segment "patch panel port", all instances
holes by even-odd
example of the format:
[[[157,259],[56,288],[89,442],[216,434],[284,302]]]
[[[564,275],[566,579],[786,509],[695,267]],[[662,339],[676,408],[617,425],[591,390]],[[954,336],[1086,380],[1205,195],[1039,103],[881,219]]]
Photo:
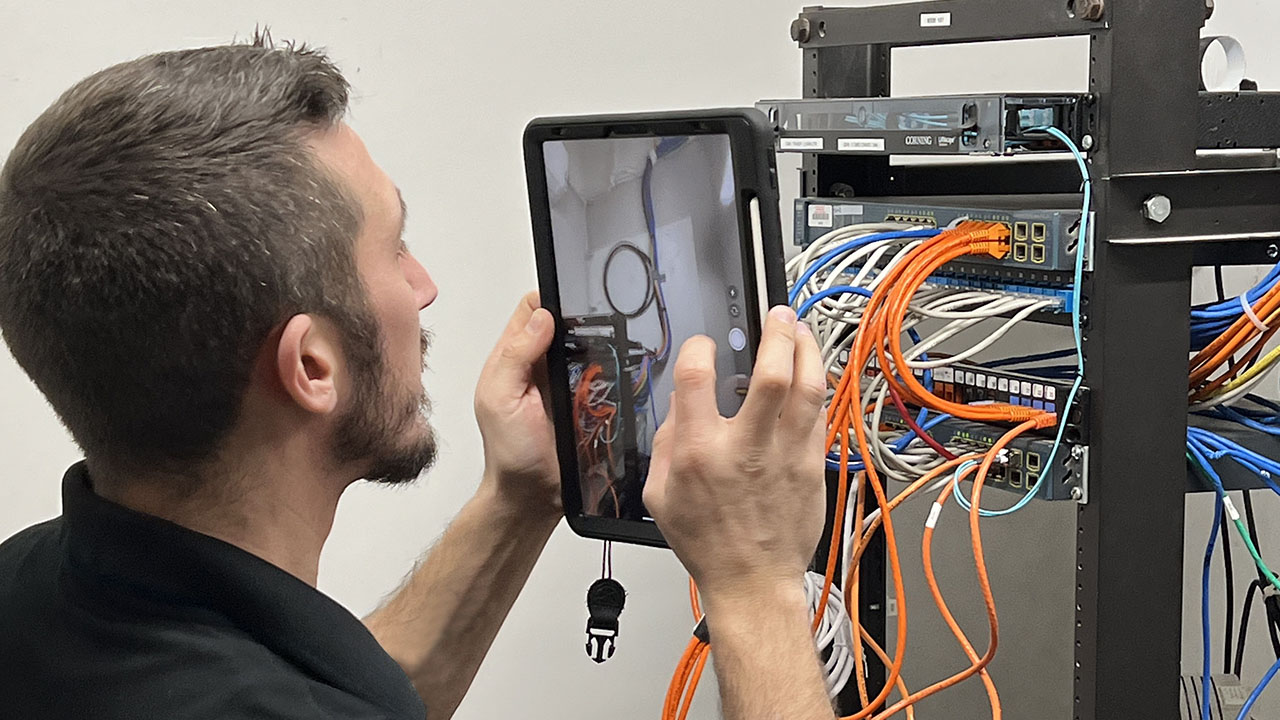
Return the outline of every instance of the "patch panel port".
[[[1040,453],[1032,451],[1028,451],[1026,455],[1027,460],[1026,465],[1029,470],[1040,470],[1042,459]]]
[[[1029,236],[1029,224],[1026,222],[1015,222],[1013,229],[1013,237],[1015,241],[1026,241]]]
[[[1033,242],[1042,243],[1046,241],[1047,237],[1047,225],[1044,223],[1033,223],[1031,226],[1031,238]]]
[[[1045,245],[1040,244],[1030,246],[1030,254],[1031,262],[1035,264],[1044,264],[1046,260],[1046,250]]]
[[[1013,245],[1013,260],[1016,262],[1026,263],[1028,259],[1028,244],[1025,242],[1015,242]]]

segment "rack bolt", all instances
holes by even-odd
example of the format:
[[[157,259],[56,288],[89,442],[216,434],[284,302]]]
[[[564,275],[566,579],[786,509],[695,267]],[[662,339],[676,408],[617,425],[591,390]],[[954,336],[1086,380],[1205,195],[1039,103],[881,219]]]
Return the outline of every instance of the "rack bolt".
[[[1068,11],[1072,16],[1085,21],[1096,21],[1102,19],[1105,9],[1105,0],[1070,0],[1068,3]]]
[[[1085,150],[1089,150],[1093,147],[1094,143],[1094,139],[1091,135],[1087,134],[1082,137],[1081,142],[1081,148]]]
[[[1082,499],[1083,495],[1082,490],[1078,487],[1073,487],[1070,491],[1070,496],[1073,500],[1078,501]]]
[[[790,34],[793,41],[800,43],[805,43],[809,41],[811,34],[811,24],[808,18],[804,17],[799,17],[791,23],[790,30]]]
[[[1205,0],[1205,21],[1209,20],[1213,16],[1215,8],[1215,0]]]
[[[1080,461],[1084,455],[1084,451],[1081,446],[1077,445],[1072,448],[1071,453],[1071,458],[1075,461]]]
[[[1276,244],[1270,244],[1267,250],[1267,254],[1270,259],[1276,259],[1279,254],[1280,256],[1280,248],[1278,248]]]
[[[1169,198],[1161,194],[1157,194],[1147,198],[1143,205],[1142,213],[1145,218],[1156,223],[1164,223],[1172,213],[1172,205]]]

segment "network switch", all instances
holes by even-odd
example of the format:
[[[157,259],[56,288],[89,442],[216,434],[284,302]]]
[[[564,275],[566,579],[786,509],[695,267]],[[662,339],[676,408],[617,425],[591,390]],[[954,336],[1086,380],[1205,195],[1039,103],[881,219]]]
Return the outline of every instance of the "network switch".
[[[938,228],[966,219],[1005,223],[1010,229],[1011,253],[1004,258],[968,257],[948,265],[942,276],[956,278],[981,277],[1034,288],[1061,287],[1072,283],[1076,254],[1080,249],[1080,197],[1076,195],[1038,195],[1034,196],[967,196],[846,198],[801,198],[795,202],[795,242],[803,248],[831,231],[853,224],[895,222]]]
[[[1078,445],[1065,443],[1053,457],[1052,466],[1049,462],[1053,449],[1054,440],[1032,435],[1023,435],[1013,440],[1007,447],[1006,462],[993,465],[987,482],[993,488],[1024,494],[1040,481],[1040,486],[1036,493],[1038,499],[1053,501],[1069,500],[1078,501],[1086,498],[1087,486],[1084,470],[1084,453],[1073,451]],[[943,421],[930,429],[929,434],[944,445],[961,450],[986,453],[1008,429],[1002,427],[952,418]],[[910,429],[898,412],[886,407],[880,420],[886,428],[905,431]]]

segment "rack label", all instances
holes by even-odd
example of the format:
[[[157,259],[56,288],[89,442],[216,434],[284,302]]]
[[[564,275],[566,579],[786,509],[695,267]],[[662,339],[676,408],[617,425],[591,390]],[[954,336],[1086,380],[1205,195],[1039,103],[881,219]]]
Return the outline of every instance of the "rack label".
[[[824,149],[824,142],[822,138],[807,138],[786,137],[779,139],[779,148],[783,151],[820,151]]]
[[[885,139],[881,138],[842,138],[838,140],[838,151],[843,152],[884,152],[886,147]]]
[[[937,27],[950,27],[952,23],[952,14],[949,12],[940,12],[936,13],[922,13],[920,17],[920,27],[924,28]]]

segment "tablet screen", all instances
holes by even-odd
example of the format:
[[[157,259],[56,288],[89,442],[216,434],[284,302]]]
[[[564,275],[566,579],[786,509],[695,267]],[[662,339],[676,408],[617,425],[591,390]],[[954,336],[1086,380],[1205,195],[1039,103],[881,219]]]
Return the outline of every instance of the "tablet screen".
[[[677,351],[685,340],[701,333],[716,341],[717,403],[723,416],[735,415],[744,397],[753,360],[747,318],[758,311],[751,289],[745,286],[742,241],[729,136],[721,134],[560,140],[543,144],[560,307],[563,316],[583,515],[634,520],[649,519],[641,498],[655,431],[666,417]]]

